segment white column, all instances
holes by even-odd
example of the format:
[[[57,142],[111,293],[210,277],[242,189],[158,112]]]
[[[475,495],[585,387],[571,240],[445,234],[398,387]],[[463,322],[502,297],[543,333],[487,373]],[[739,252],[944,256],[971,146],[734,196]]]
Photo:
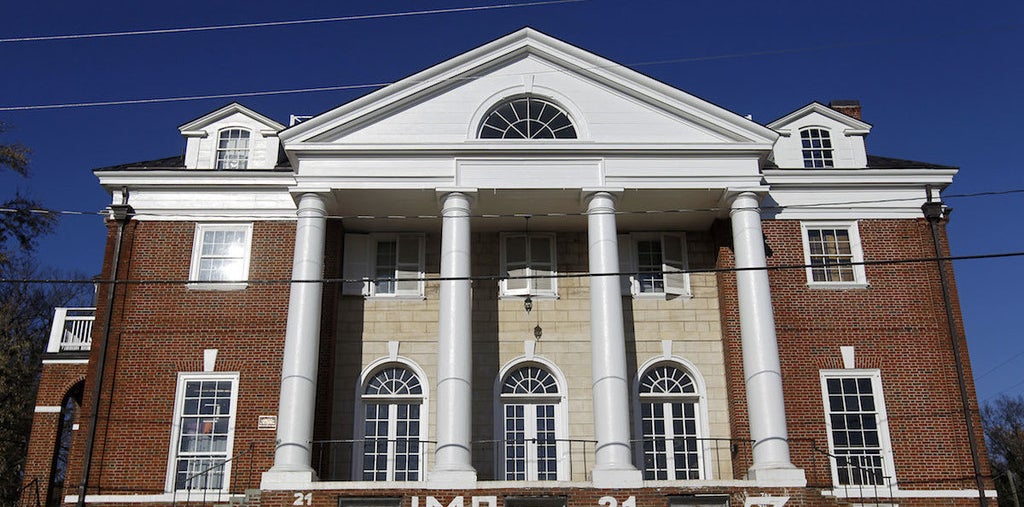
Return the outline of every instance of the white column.
[[[436,446],[434,466],[428,479],[433,486],[458,487],[463,488],[475,485],[476,473],[472,465],[471,447],[472,397],[472,328],[471,283],[468,278],[471,274],[470,237],[470,221],[471,199],[470,192],[450,191],[442,195],[442,231],[439,299],[438,350],[438,364]]]
[[[780,364],[768,274],[764,269],[743,269],[767,267],[759,206],[759,197],[754,192],[741,192],[733,198],[730,214],[732,227],[737,283],[737,288],[750,434],[753,441],[753,465],[748,472],[750,479],[785,480],[807,483],[802,470],[795,468],[790,459]]]
[[[314,418],[323,284],[316,282],[303,282],[293,281],[291,285],[283,358],[276,447],[273,467],[263,475],[263,487],[273,484],[307,482],[317,480],[311,465],[311,446]],[[326,219],[326,206],[322,196],[314,193],[302,194],[299,200],[293,263],[292,280],[319,280],[323,278]]]
[[[595,487],[625,487],[642,485],[642,475],[632,463],[632,453],[630,444],[629,389],[620,283],[618,276],[590,276],[592,377],[593,412],[597,439],[593,482]],[[596,191],[587,196],[589,267],[590,274],[619,273],[619,267],[614,195],[606,191]]]

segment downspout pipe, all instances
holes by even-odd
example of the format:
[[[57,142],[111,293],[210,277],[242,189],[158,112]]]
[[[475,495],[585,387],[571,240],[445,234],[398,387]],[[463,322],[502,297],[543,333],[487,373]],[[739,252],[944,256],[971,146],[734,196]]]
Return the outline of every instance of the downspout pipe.
[[[971,454],[974,474],[978,495],[979,506],[986,507],[988,503],[986,498],[983,477],[981,473],[978,443],[976,439],[973,419],[970,408],[967,385],[960,347],[960,339],[955,322],[949,282],[939,234],[939,225],[942,220],[947,220],[952,209],[947,207],[940,201],[932,201],[932,189],[930,185],[926,190],[927,194],[927,201],[921,208],[930,225],[931,232],[944,302],[947,326],[955,363],[962,407]]]
[[[102,338],[98,345],[98,361],[91,399],[91,408],[89,416],[89,430],[86,440],[83,460],[82,479],[79,487],[77,503],[77,507],[84,507],[86,502],[86,495],[91,468],[99,411],[99,406],[107,357],[107,347],[111,333],[114,303],[118,282],[119,268],[125,226],[134,214],[134,209],[127,204],[128,191],[124,190],[122,204],[110,206],[111,217],[117,224],[110,280],[111,285],[106,297],[105,319]]]

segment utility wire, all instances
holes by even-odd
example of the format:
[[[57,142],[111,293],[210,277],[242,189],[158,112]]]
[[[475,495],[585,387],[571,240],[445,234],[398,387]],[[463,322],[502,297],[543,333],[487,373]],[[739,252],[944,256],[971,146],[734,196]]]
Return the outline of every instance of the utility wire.
[[[224,280],[217,281],[177,279],[26,279],[0,278],[0,283],[45,284],[57,283],[78,284],[177,285],[184,284],[217,285],[235,285],[243,283],[258,285],[270,285],[300,283],[328,284],[397,281],[412,282],[525,280],[534,279],[577,279],[595,277],[616,277],[655,274],[665,275],[690,274],[707,274],[750,271],[767,271],[854,266],[896,265],[931,262],[988,259],[1018,257],[1024,256],[1024,251],[954,256],[876,260],[813,265],[809,264],[793,264],[758,267],[700,268],[671,271],[635,271],[604,273],[559,273],[544,275],[529,275],[521,276],[496,274],[449,277],[386,277],[364,278],[272,279]]]
[[[891,198],[873,200],[843,201],[790,205],[762,206],[749,208],[714,207],[702,208],[684,208],[657,210],[618,210],[612,213],[616,215],[647,215],[718,212],[736,210],[775,211],[830,208],[839,209],[844,206],[852,206],[845,209],[865,210],[858,205],[903,202],[919,202],[921,198]],[[205,219],[231,219],[248,218],[267,221],[292,221],[298,219],[294,214],[280,215],[273,214],[243,217],[232,215],[191,214],[171,212],[134,213],[133,217],[141,219],[167,217]],[[587,211],[573,212],[525,212],[498,214],[469,214],[468,218],[494,219],[501,218],[533,218],[587,216]],[[50,215],[108,216],[108,211],[56,210],[36,208],[27,209],[9,208],[0,208],[0,213],[26,213]],[[345,220],[389,219],[399,220],[420,219],[438,220],[444,217],[440,215],[325,215],[326,219]],[[972,193],[943,195],[943,199],[954,199],[1024,194],[1024,189],[1012,189],[1001,191],[987,191]]]
[[[998,364],[992,367],[988,370],[981,374],[975,376],[975,381],[978,381],[999,369],[1000,368],[1012,362],[1016,359],[1024,354],[1024,349]]]
[[[494,4],[466,7],[408,11],[401,12],[357,15],[264,22],[156,29],[59,35],[30,36],[9,38],[0,38],[0,43],[30,42],[64,40],[103,38],[196,32],[298,25],[390,18],[453,13],[515,8],[581,2],[587,0],[547,0],[509,4]]]
[[[886,38],[869,41],[831,44],[725,54],[644,61],[624,64],[615,63],[582,68],[586,70],[595,70],[609,68],[624,68],[742,58],[756,56],[796,53],[866,46],[897,42],[909,42],[917,40],[926,40],[973,33],[989,33],[995,30],[1018,30],[1022,25],[1008,25],[981,29],[926,35],[918,37]],[[218,98],[233,98],[293,94],[356,89],[379,88],[390,85],[396,82],[383,82],[370,84],[350,84],[331,86],[199,95],[136,99],[29,105],[19,106],[0,106],[0,111],[22,111],[124,105],[191,101]],[[526,74],[496,74],[485,76],[455,77],[442,80],[405,81],[409,83],[417,83],[470,81],[495,77],[506,78],[510,76]],[[555,70],[531,72],[529,75],[564,72],[556,68]],[[539,2],[538,4],[553,3],[557,2]],[[583,0],[560,0],[566,2]]]

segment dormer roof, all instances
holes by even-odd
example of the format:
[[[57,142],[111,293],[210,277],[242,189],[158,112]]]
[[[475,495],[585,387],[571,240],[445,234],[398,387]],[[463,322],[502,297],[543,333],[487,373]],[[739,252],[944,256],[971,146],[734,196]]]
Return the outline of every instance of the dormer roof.
[[[768,124],[767,127],[782,134],[788,134],[791,125],[798,123],[800,119],[812,114],[817,113],[846,126],[846,128],[843,133],[847,135],[865,135],[869,133],[872,125],[842,113],[816,101],[814,101]]]
[[[285,128],[285,126],[264,115],[261,114],[237,102],[233,102],[225,106],[188,122],[180,126],[179,130],[184,136],[197,135],[205,135],[204,127],[225,118],[235,114],[240,114],[246,116],[255,121],[264,125],[268,130],[279,131]]]

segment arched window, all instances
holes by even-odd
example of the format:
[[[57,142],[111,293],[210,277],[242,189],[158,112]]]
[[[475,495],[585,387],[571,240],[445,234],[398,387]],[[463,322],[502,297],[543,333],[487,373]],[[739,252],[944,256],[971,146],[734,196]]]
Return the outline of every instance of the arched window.
[[[60,416],[57,427],[57,435],[52,462],[46,506],[60,506],[65,496],[65,481],[67,473],[69,455],[71,447],[74,427],[79,418],[79,411],[82,402],[84,387],[84,381],[74,385],[65,396],[61,406]]]
[[[822,128],[807,128],[800,131],[803,159],[805,168],[811,168],[834,167],[833,156],[833,150],[829,130]]]
[[[239,128],[221,129],[218,138],[218,142],[216,154],[216,169],[246,169],[249,156],[250,138],[250,131]]]
[[[362,394],[363,424],[362,480],[375,481],[420,481],[422,467],[421,432],[421,418],[423,398],[423,389],[419,378],[405,366],[388,366],[375,373],[367,382]]]
[[[689,373],[672,364],[658,364],[648,369],[641,378],[639,387],[643,451],[644,479],[649,480],[678,480],[702,478],[701,464],[703,455],[699,420],[698,393],[694,380]]]
[[[549,371],[538,366],[530,365],[514,369],[503,380],[501,388],[501,400],[503,412],[504,480],[558,480],[559,446],[557,428],[561,398],[557,381]]]
[[[506,101],[492,108],[485,117],[479,132],[479,137],[483,139],[574,139],[578,137],[570,117],[559,107],[547,100],[530,96],[525,96]]]

